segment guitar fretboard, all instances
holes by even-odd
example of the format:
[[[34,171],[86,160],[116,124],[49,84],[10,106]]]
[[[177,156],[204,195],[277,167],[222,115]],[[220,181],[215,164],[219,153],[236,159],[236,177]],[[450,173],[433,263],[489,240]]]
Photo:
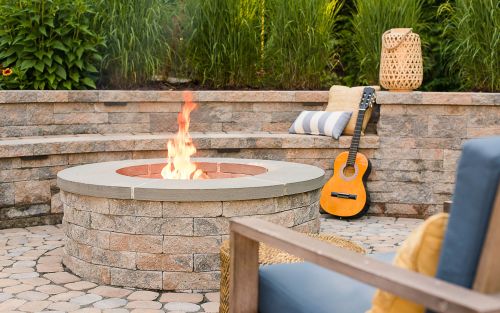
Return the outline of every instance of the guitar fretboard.
[[[359,148],[359,143],[361,135],[361,131],[365,113],[365,110],[359,109],[358,113],[355,130],[352,139],[347,162],[347,166],[354,166],[356,158],[357,153]]]

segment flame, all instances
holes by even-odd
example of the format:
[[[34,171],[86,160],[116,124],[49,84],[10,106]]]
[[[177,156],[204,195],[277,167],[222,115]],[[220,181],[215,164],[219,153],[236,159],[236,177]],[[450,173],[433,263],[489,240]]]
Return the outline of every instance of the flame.
[[[183,96],[185,102],[180,113],[178,115],[178,125],[179,129],[174,139],[168,141],[167,147],[168,151],[168,162],[161,172],[161,176],[165,179],[197,179],[204,178],[204,174],[202,170],[198,169],[195,163],[191,162],[191,156],[195,154],[197,150],[196,149],[189,134],[190,114],[196,107],[196,103],[192,102],[192,94],[188,92],[184,92]]]

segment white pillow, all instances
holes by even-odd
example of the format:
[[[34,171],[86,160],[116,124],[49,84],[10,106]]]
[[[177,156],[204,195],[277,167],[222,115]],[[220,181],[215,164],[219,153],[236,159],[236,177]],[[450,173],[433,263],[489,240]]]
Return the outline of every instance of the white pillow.
[[[338,139],[341,134],[348,123],[353,112],[339,111],[335,112],[315,111],[302,111],[289,129],[289,133],[319,135],[330,136],[336,139]]]

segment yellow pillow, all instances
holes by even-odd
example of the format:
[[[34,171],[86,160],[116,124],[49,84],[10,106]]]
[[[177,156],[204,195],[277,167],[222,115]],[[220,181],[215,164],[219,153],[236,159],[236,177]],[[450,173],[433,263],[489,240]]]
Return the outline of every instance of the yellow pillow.
[[[330,88],[328,104],[325,111],[344,111],[353,112],[350,120],[343,132],[344,135],[353,135],[354,133],[356,123],[359,110],[359,105],[364,87],[364,86],[350,88],[345,86],[335,85]],[[362,132],[364,131],[371,116],[371,108],[365,112],[362,128]],[[380,90],[380,86],[372,86],[376,91]]]
[[[437,269],[441,248],[445,233],[448,221],[448,213],[440,213],[433,216],[428,219],[414,231],[410,235],[400,247],[393,263],[397,266],[403,268],[429,276],[435,276]],[[423,313],[426,309],[420,305],[396,296],[384,291],[377,290],[372,301],[372,308],[366,313]]]

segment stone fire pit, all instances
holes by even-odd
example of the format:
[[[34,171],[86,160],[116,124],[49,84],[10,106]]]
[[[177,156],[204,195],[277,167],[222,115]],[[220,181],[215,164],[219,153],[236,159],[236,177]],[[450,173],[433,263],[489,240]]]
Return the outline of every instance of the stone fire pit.
[[[220,268],[218,250],[222,241],[228,238],[228,219],[237,216],[256,216],[300,231],[317,232],[319,228],[319,191],[323,182],[324,171],[314,166],[287,162],[260,160],[201,158],[193,160],[211,179],[197,180],[170,180],[160,179],[160,172],[165,163],[164,159],[133,160],[98,163],[69,168],[58,173],[58,183],[64,208],[64,223],[67,240],[63,261],[67,268],[85,279],[100,283],[149,289],[178,290],[213,290],[219,288]]]

